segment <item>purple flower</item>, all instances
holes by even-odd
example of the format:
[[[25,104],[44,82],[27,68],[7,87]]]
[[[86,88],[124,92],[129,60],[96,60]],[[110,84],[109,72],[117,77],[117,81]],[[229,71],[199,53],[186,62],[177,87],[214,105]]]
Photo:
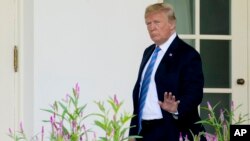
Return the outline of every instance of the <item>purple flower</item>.
[[[212,110],[212,108],[210,102],[207,102],[208,108],[211,112]]]
[[[216,135],[210,134],[206,132],[205,135],[207,141],[217,141],[218,140]]]
[[[185,141],[188,141],[188,135],[185,136]]]
[[[211,114],[208,114],[209,119],[211,120],[212,119]]]
[[[54,124],[54,117],[52,116],[51,115],[50,120],[51,124]]]
[[[9,134],[12,135],[13,134],[11,128],[9,128]]]
[[[77,130],[77,124],[75,120],[72,121],[72,126],[73,132],[76,132]]]
[[[93,133],[94,139],[95,141],[97,137],[95,132]]]
[[[66,94],[65,99],[62,99],[62,101],[64,101],[66,103],[70,102],[69,101],[69,99],[70,95],[68,94]]]
[[[78,98],[79,98],[80,90],[80,88],[78,83],[76,83],[75,88],[75,97]]]
[[[56,125],[55,118],[55,116],[51,116],[50,118],[50,122],[52,126],[52,132],[54,133],[56,129],[57,132],[58,128]]]
[[[224,122],[225,118],[224,117],[224,112],[221,108],[220,110],[220,118],[221,122]]]
[[[179,137],[179,141],[183,141],[182,133],[180,131]]]
[[[22,122],[20,122],[20,132],[23,133],[24,133]]]
[[[41,141],[43,141],[44,137],[44,126],[42,126],[41,135]]]
[[[86,132],[86,128],[85,125],[81,125],[83,126],[80,128],[82,128],[84,132]]]
[[[234,111],[234,103],[235,102],[231,101],[231,111]]]
[[[119,105],[119,102],[116,95],[114,95],[114,101],[116,105]]]

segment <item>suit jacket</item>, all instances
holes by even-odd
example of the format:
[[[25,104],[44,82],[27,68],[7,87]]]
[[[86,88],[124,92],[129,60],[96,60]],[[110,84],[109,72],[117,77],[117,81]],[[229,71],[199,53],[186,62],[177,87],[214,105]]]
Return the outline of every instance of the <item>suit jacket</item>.
[[[203,126],[199,124],[193,124],[200,120],[198,112],[198,106],[201,102],[203,97],[203,93],[204,79],[203,75],[201,59],[199,53],[193,48],[187,44],[183,41],[177,36],[173,41],[164,55],[156,71],[155,78],[156,87],[159,101],[164,101],[164,92],[172,92],[173,95],[175,95],[176,99],[181,101],[178,107],[178,119],[174,119],[172,114],[161,109],[163,118],[166,123],[166,128],[169,128],[171,132],[166,134],[170,134],[170,136],[175,136],[179,137],[180,132],[185,135],[193,136],[187,132],[191,131],[196,134],[199,132],[204,130]],[[137,135],[138,133],[137,122],[138,124],[138,106],[140,83],[142,72],[146,64],[154,50],[156,44],[154,44],[145,49],[139,71],[138,77],[135,85],[133,91],[133,103],[134,109],[133,114],[136,116],[132,118],[131,123],[131,127],[136,126],[130,129],[129,135]]]

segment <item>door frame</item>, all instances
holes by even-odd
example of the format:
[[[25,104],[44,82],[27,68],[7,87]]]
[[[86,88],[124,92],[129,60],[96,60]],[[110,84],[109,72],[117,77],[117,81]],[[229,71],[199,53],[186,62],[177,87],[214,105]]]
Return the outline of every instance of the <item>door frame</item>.
[[[248,41],[247,45],[248,55],[247,54],[248,62],[248,71],[247,69],[248,74],[248,78],[246,82],[248,83],[248,91],[247,89],[248,97],[248,113],[250,113],[250,103],[249,105],[250,101],[250,82],[249,84],[250,78],[250,72],[249,74],[250,68],[250,26],[247,27],[248,31],[247,35],[248,39],[247,41]],[[250,22],[250,3],[248,0],[247,2],[247,6],[248,4],[247,8],[248,14],[246,15],[248,15],[247,19],[249,20],[247,22],[249,26]],[[248,122],[249,124],[250,122],[250,121]]]
[[[232,23],[231,27],[232,31],[232,46],[231,44],[232,50],[232,62],[232,78],[231,82],[232,88],[232,99],[234,103],[234,107],[241,105],[239,109],[235,111],[235,119],[238,119],[239,116],[242,115],[249,113],[249,101],[248,92],[249,86],[248,82],[249,78],[248,73],[247,75],[249,65],[248,62],[248,42],[249,42],[248,38],[248,33],[249,27],[247,26],[249,21],[247,21],[248,17],[248,1],[246,0],[241,0],[241,2],[236,1],[232,0],[231,3],[231,18],[232,16],[231,23]],[[242,77],[245,81],[245,85],[241,85],[237,84],[237,79],[238,79]],[[249,118],[249,115],[246,117]],[[249,121],[246,122],[249,123]]]
[[[18,42],[17,42],[19,53],[19,69],[17,81],[18,85],[17,90],[19,93],[19,113],[18,111],[19,117],[18,122],[22,121],[25,129],[25,131],[28,137],[30,137],[35,134],[34,133],[34,108],[33,110],[34,104],[34,54],[34,6],[35,0],[15,0],[17,5],[17,32],[18,36],[17,38]]]

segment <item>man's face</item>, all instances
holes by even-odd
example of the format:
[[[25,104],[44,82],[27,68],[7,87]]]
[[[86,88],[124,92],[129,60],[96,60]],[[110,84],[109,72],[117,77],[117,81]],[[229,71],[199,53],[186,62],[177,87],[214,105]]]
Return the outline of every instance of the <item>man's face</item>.
[[[150,37],[157,45],[160,45],[167,41],[170,36],[171,36],[174,31],[174,22],[169,22],[169,21],[166,15],[162,12],[156,12],[148,14],[145,20]]]

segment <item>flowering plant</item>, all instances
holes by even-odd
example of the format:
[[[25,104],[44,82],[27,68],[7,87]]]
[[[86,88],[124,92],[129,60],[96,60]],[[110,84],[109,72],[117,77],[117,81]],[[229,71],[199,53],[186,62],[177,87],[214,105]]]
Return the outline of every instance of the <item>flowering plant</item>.
[[[105,107],[104,102],[95,102],[98,106],[101,113],[97,113],[94,115],[96,115],[100,118],[97,120],[95,120],[95,124],[105,132],[105,136],[104,137],[100,137],[101,141],[121,141],[126,140],[129,138],[136,138],[140,136],[132,136],[126,137],[125,135],[126,131],[131,127],[125,127],[126,123],[130,121],[133,116],[126,112],[125,111],[122,115],[120,112],[120,109],[123,103],[124,102],[119,102],[116,96],[116,94],[112,100],[111,96],[107,101],[110,107],[111,107],[111,111],[110,110],[109,108],[108,111]],[[111,113],[111,115],[110,116],[110,111]]]
[[[84,136],[87,140],[88,134],[86,133],[90,130],[87,130],[85,126],[83,121],[89,116],[88,114],[84,115],[84,110],[86,106],[86,104],[82,106],[79,106],[79,100],[80,88],[78,84],[77,83],[74,89],[73,87],[73,95],[71,95],[67,94],[65,99],[61,101],[55,101],[53,105],[52,104],[51,109],[42,109],[52,114],[52,116],[50,116],[50,120],[44,120],[44,122],[48,122],[51,124],[51,128],[50,141],[76,141],[83,140]]]
[[[235,108],[233,102],[231,102],[231,108],[230,110],[224,109],[220,109],[220,115],[216,117],[215,110],[219,104],[219,103],[212,107],[210,103],[211,102],[207,102],[207,107],[201,107],[201,109],[208,111],[208,118],[206,119],[201,120],[196,123],[199,123],[212,127],[212,128],[215,132],[214,133],[202,132],[197,135],[193,135],[194,141],[199,141],[201,136],[206,136],[204,137],[208,140],[206,141],[230,141],[230,124],[240,124],[246,121],[245,117],[246,119],[247,114],[243,115],[240,114],[238,118],[239,119],[234,119],[235,113],[234,115],[235,111],[242,105],[240,105]],[[184,141],[188,141],[187,137]],[[181,138],[180,141],[182,140]]]
[[[67,94],[65,99],[63,99],[60,101],[55,101],[53,105],[50,106],[50,109],[41,109],[51,114],[50,119],[43,122],[50,123],[51,129],[49,137],[48,137],[50,141],[86,141],[90,140],[88,133],[94,133],[93,137],[91,141],[95,141],[99,140],[96,137],[95,132],[90,129],[85,128],[84,120],[90,116],[96,116],[100,118],[94,121],[94,125],[102,129],[105,133],[106,137],[100,137],[100,141],[120,141],[125,140],[132,137],[125,135],[127,130],[132,127],[127,127],[126,124],[133,116],[126,112],[120,114],[120,109],[123,103],[122,101],[119,104],[116,94],[113,99],[111,98],[107,101],[112,108],[113,114],[111,118],[109,114],[111,110],[106,108],[103,102],[95,102],[99,108],[102,113],[95,113],[85,114],[84,111],[86,107],[86,104],[82,106],[79,105],[80,88],[77,83],[73,89],[73,95]],[[13,131],[9,128],[9,136],[15,141],[28,141],[28,139],[24,131],[22,123],[20,123],[20,129],[17,131]],[[45,130],[43,126],[40,133],[32,137],[30,141],[44,141],[44,136],[45,138],[44,132]],[[137,138],[135,135],[133,138]],[[39,139],[38,135],[40,136],[40,140]]]
[[[9,127],[9,135],[14,141],[27,140],[26,136],[24,132],[22,122],[21,122],[19,126],[19,130],[15,132],[13,132]]]

